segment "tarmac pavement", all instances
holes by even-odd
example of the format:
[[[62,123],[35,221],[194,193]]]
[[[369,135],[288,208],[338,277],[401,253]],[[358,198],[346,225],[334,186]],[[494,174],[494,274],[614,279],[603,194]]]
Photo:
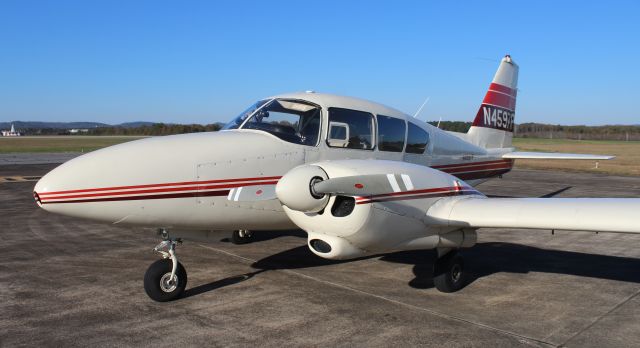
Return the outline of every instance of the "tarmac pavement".
[[[159,256],[151,250],[160,241],[152,230],[122,228],[51,214],[37,207],[30,194],[35,182],[0,182],[0,235],[3,251],[0,261],[0,346],[256,346],[367,346],[510,347],[515,346],[640,347],[640,235],[578,232],[480,229],[478,246],[463,251],[472,282],[454,295],[441,293],[434,288],[431,276],[434,251],[403,252],[343,262],[323,260],[309,252],[303,231],[255,232],[256,242],[245,245],[231,245],[227,233],[220,232],[211,243],[186,242],[177,248],[180,259],[187,269],[189,280],[184,298],[168,303],[155,303],[146,296],[142,284],[144,271]],[[640,178],[518,170],[479,186],[484,193],[501,196],[612,197],[640,197]],[[40,176],[56,165],[50,164],[26,165],[0,166],[0,176]]]

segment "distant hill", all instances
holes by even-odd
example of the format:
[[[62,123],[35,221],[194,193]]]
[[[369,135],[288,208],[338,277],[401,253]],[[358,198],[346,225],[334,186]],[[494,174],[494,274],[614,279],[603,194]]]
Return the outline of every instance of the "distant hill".
[[[16,130],[27,129],[86,129],[100,127],[111,126],[105,123],[91,122],[50,122],[28,121],[14,121],[12,122],[0,122],[0,129],[9,129],[12,123],[15,126]]]

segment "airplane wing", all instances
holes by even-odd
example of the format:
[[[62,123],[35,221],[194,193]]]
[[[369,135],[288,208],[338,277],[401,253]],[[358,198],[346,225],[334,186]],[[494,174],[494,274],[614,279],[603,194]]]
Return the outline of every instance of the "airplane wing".
[[[509,152],[511,153],[504,154],[501,158],[508,159],[530,159],[563,160],[609,160],[615,158],[615,156],[588,154],[557,153],[535,152]]]
[[[449,226],[471,227],[545,229],[572,230],[602,232],[640,233],[640,199],[632,198],[490,198],[468,197],[454,197],[441,200],[427,211],[427,222]]]

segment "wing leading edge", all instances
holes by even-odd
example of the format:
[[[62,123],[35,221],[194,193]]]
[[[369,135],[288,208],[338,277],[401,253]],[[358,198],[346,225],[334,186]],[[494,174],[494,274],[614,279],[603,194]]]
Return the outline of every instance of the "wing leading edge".
[[[532,152],[509,152],[511,153],[504,154],[501,158],[508,159],[530,159],[563,160],[610,160],[616,157],[615,156],[588,154],[559,153]]]
[[[475,198],[465,198],[457,197],[442,200],[430,208],[427,212],[428,223],[452,226],[469,227],[545,229],[571,230],[605,232],[640,233],[639,213],[640,209],[640,199],[634,198]]]

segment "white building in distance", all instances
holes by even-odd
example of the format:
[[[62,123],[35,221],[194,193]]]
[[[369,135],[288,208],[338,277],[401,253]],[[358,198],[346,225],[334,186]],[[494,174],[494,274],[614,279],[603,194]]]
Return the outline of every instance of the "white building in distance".
[[[9,131],[5,130],[1,130],[2,136],[8,136],[6,137],[15,136],[21,136],[21,133],[15,131],[14,125],[12,123],[11,128]]]

